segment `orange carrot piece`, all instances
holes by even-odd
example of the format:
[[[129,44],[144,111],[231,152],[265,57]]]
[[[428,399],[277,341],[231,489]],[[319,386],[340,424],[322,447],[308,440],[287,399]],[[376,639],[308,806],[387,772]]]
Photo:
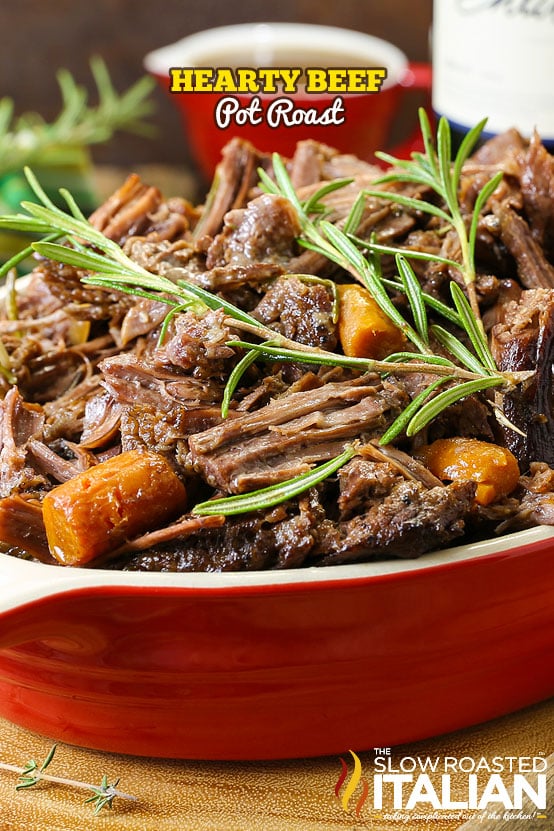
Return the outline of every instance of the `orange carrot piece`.
[[[437,440],[429,445],[417,449],[417,456],[429,469],[434,475],[443,480],[456,481],[473,481],[477,482],[476,501],[482,505],[487,505],[510,493],[517,485],[520,473],[517,461],[513,454],[506,448],[490,443],[470,438],[454,437]]]
[[[338,331],[344,354],[350,357],[364,357],[379,360],[396,351],[402,350],[405,346],[406,338],[402,332],[382,311],[370,294],[363,286],[356,284],[337,285],[339,300],[339,312]]]
[[[49,547],[53,556],[63,564],[77,566],[88,563],[110,552],[132,538],[162,525],[183,511],[186,499],[185,487],[164,458],[155,452],[125,451],[85,471],[50,491],[43,500],[43,516]]]

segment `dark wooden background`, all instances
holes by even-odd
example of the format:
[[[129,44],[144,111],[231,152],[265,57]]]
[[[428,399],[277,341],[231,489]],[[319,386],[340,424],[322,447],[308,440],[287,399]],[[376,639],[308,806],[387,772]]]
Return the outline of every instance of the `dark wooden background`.
[[[89,70],[89,57],[97,53],[105,59],[116,88],[123,90],[143,74],[142,58],[149,51],[197,31],[214,26],[267,20],[307,22],[341,26],[370,33],[394,42],[414,61],[428,60],[432,0],[282,0],[269,2],[265,0],[207,0],[196,2],[188,0],[33,0],[0,0],[0,31],[2,35],[0,54],[0,97],[6,95],[15,99],[17,112],[36,110],[49,120],[59,111],[60,99],[54,72],[60,67],[67,67],[81,83],[94,90]],[[158,138],[150,140],[121,135],[107,146],[94,151],[95,160],[104,163],[128,165],[135,163],[187,163],[188,155],[177,116],[162,90],[156,90]]]

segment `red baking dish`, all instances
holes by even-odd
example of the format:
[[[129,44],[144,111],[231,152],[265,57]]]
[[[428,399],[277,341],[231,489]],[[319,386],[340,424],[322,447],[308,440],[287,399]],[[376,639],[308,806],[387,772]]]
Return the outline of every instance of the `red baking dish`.
[[[433,553],[412,561],[395,561],[273,572],[206,574],[131,573],[50,566],[0,555],[0,715],[53,739],[121,753],[196,759],[270,759],[322,755],[418,740],[481,722],[552,696],[554,688],[554,528],[540,527],[493,540]]]

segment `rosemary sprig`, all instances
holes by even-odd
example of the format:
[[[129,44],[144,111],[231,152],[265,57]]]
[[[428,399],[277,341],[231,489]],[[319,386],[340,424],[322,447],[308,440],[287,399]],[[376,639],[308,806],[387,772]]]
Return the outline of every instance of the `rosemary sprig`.
[[[424,199],[408,197],[395,191],[365,190],[366,195],[383,199],[388,199],[409,209],[429,214],[455,230],[461,248],[461,263],[448,262],[459,269],[467,292],[471,308],[481,340],[486,343],[475,286],[476,277],[475,258],[475,243],[480,212],[484,204],[498,186],[503,174],[499,172],[489,180],[477,196],[468,230],[458,198],[458,189],[463,166],[474,148],[486,123],[486,119],[482,120],[467,133],[452,163],[451,158],[451,136],[449,122],[443,117],[439,119],[435,143],[432,135],[428,117],[424,109],[419,110],[420,127],[424,142],[425,153],[412,153],[411,160],[398,159],[381,151],[376,154],[380,159],[394,166],[394,170],[376,180],[375,184],[391,182],[406,182],[421,185],[434,191],[444,203],[444,209]]]
[[[118,790],[119,778],[110,784],[105,774],[99,786],[93,785],[74,779],[56,776],[45,773],[46,769],[51,764],[58,746],[54,744],[40,766],[33,758],[22,767],[0,762],[0,769],[18,774],[19,780],[15,787],[16,791],[31,788],[44,781],[76,788],[92,791],[93,795],[85,800],[85,803],[94,803],[94,814],[97,815],[103,808],[113,808],[113,800],[117,797],[128,800],[136,801],[137,797]]]
[[[281,158],[274,156],[275,182],[261,171],[260,176],[268,189],[289,199],[297,212],[302,230],[302,244],[319,252],[354,276],[367,288],[381,308],[405,334],[417,351],[391,356],[383,361],[351,357],[307,346],[284,337],[224,299],[182,279],[174,283],[166,277],[150,273],[128,257],[119,246],[88,223],[67,191],[59,190],[68,207],[69,214],[54,206],[29,169],[25,174],[40,203],[25,202],[21,206],[27,213],[9,217],[0,217],[0,228],[21,228],[45,235],[65,236],[66,244],[52,241],[33,242],[33,249],[42,255],[83,270],[83,282],[167,302],[170,317],[186,309],[202,314],[210,309],[224,311],[226,323],[255,337],[261,342],[230,340],[227,345],[247,351],[230,375],[223,403],[223,412],[227,415],[232,395],[244,372],[257,357],[274,362],[289,361],[319,365],[344,366],[363,372],[376,372],[384,377],[399,373],[429,373],[437,377],[389,427],[383,438],[390,442],[403,432],[412,436],[453,403],[464,397],[495,387],[509,389],[521,380],[517,374],[502,373],[497,370],[472,308],[459,288],[452,283],[453,308],[433,300],[424,294],[408,260],[403,254],[396,254],[398,280],[393,281],[394,289],[404,291],[408,299],[413,323],[405,319],[389,297],[389,282],[382,277],[379,255],[369,247],[366,256],[354,238],[326,219],[322,198],[346,182],[334,182],[324,186],[304,205],[298,199]],[[198,514],[234,514],[267,508],[296,496],[331,475],[356,452],[350,446],[339,456],[291,480],[248,494],[213,500],[197,505],[192,511]],[[474,353],[442,327],[430,326],[426,316],[429,307],[464,329]],[[362,199],[357,199],[345,224],[346,231],[355,233],[363,208]],[[458,363],[433,352],[429,337],[432,333]],[[424,164],[422,175],[428,176],[442,164],[436,159]],[[168,320],[162,328],[162,340],[167,330]],[[445,383],[449,387],[438,392]]]
[[[239,340],[231,340],[226,344],[234,348],[255,351],[260,356],[274,362],[302,363],[323,366],[336,366],[354,369],[363,372],[373,372],[383,375],[390,375],[393,371],[405,374],[415,374],[423,372],[429,372],[443,376],[449,376],[463,380],[473,380],[478,381],[481,374],[465,370],[439,357],[433,357],[428,361],[422,362],[416,353],[401,353],[405,360],[396,360],[396,356],[391,356],[387,359],[381,360],[348,356],[314,349],[307,350],[293,349],[278,345],[273,345],[269,342],[255,343]],[[509,379],[499,376],[499,385],[508,383]]]
[[[193,514],[202,516],[223,514],[227,516],[264,509],[278,505],[304,492],[320,483],[332,475],[354,456],[357,450],[352,446],[348,446],[341,454],[307,472],[278,484],[254,491],[249,493],[209,500],[198,504],[191,510]]]
[[[436,151],[426,114],[422,109],[420,119],[426,154],[414,154],[411,162],[380,154],[401,169],[377,181],[405,181],[416,182],[434,190],[446,202],[446,210],[428,202],[385,191],[365,191],[366,195],[388,198],[406,207],[429,213],[455,228],[460,240],[463,264],[456,264],[462,272],[469,296],[469,302],[457,284],[451,283],[453,309],[424,293],[409,261],[409,251],[394,252],[399,279],[391,282],[383,279],[379,253],[373,241],[358,240],[355,233],[363,212],[361,198],[356,200],[342,230],[325,219],[309,215],[310,208],[328,193],[325,185],[304,204],[294,191],[283,162],[277,154],[273,156],[274,180],[263,170],[259,170],[262,186],[268,191],[288,198],[297,212],[302,234],[301,244],[323,255],[357,278],[368,290],[381,309],[414,345],[419,352],[420,369],[438,374],[451,374],[454,387],[434,397],[435,385],[431,384],[422,397],[417,396],[408,411],[412,417],[407,421],[403,412],[384,435],[391,441],[404,430],[411,436],[417,426],[420,430],[445,408],[459,398],[497,386],[511,387],[516,379],[498,370],[491,354],[481,320],[475,292],[474,246],[479,211],[502,177],[494,177],[478,196],[469,237],[457,198],[459,181],[464,163],[480,135],[485,122],[475,127],[460,149],[451,172],[449,124],[443,119],[439,124]],[[448,363],[449,370],[434,362],[435,357],[429,342],[429,332],[472,375],[461,383],[460,368]],[[431,308],[464,331],[473,348],[474,354],[457,338],[441,327],[429,326],[426,308]],[[391,287],[406,294],[414,325],[406,320],[390,298],[387,289]],[[267,347],[259,350],[268,357],[271,353],[283,360],[293,360],[294,350]],[[325,356],[313,354],[303,357],[304,362],[327,363]],[[396,367],[409,372],[411,367],[398,363]],[[350,365],[340,356],[337,363],[344,366]],[[425,412],[416,420],[420,405]],[[374,362],[373,369],[383,372]]]
[[[122,94],[118,94],[112,84],[106,65],[100,57],[92,57],[90,64],[98,95],[98,105],[88,106],[88,97],[86,89],[77,83],[67,70],[62,69],[58,72],[57,77],[62,97],[62,109],[55,121],[47,123],[36,113],[26,113],[14,119],[14,102],[8,98],[0,99],[0,175],[21,170],[25,165],[69,163],[73,149],[108,140],[115,131],[122,130],[145,135],[152,134],[152,127],[145,119],[153,112],[154,104],[149,97],[155,82],[146,75]]]

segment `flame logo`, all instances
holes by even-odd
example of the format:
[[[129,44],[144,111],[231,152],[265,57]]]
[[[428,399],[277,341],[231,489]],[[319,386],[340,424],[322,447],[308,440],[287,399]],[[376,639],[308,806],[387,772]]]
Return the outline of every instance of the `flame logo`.
[[[356,753],[351,750],[348,750],[354,761],[354,769],[341,797],[339,796],[341,788],[347,777],[348,773],[348,766],[344,759],[340,756],[341,768],[341,772],[335,786],[335,794],[337,799],[341,798],[341,804],[344,811],[348,811],[350,800],[359,784],[361,783],[361,793],[355,805],[355,813],[358,818],[367,797],[369,788],[367,780],[362,777],[362,768],[360,760]]]

